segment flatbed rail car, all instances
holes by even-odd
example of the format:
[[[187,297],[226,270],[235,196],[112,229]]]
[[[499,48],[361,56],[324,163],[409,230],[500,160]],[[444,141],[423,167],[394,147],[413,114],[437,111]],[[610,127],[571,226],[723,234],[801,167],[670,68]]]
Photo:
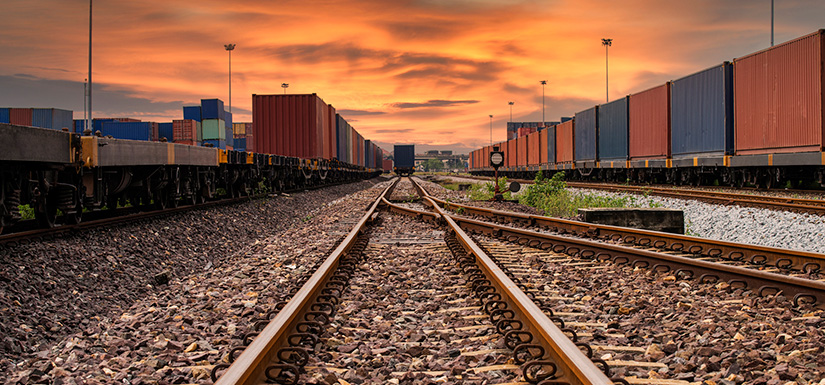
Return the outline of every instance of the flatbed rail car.
[[[183,204],[197,204],[216,197],[220,188],[227,195],[236,197],[249,194],[253,189],[263,185],[273,192],[358,180],[377,175],[379,171],[334,160],[308,159],[161,142],[150,142],[81,135],[64,131],[6,124],[0,124],[0,142],[4,149],[0,154],[0,230],[22,219],[19,206],[29,204],[42,227],[53,227],[61,210],[65,223],[78,223],[84,210],[112,208],[129,203],[136,205],[151,203],[161,208]]]

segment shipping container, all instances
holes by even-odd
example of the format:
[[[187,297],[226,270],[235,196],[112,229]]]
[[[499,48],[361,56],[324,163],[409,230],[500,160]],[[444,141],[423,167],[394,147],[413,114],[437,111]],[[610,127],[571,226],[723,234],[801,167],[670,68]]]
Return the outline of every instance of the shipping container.
[[[526,135],[516,139],[517,155],[517,161],[516,166],[521,167],[526,167],[528,162],[528,144]]]
[[[9,108],[0,108],[0,123],[10,123],[10,121]]]
[[[622,98],[599,106],[598,115],[599,130],[598,141],[599,145],[598,150],[599,159],[602,161],[626,161],[628,157],[628,97]]]
[[[370,168],[373,163],[374,165],[374,152],[372,148],[372,144],[371,140],[365,140],[365,166]]]
[[[246,133],[246,123],[233,123],[233,135],[236,137],[240,136],[244,136]]]
[[[227,149],[227,145],[225,140],[203,140],[202,142],[202,146],[208,147],[212,147],[222,149]]]
[[[182,141],[198,141],[203,139],[199,136],[200,126],[200,122],[190,119],[186,119],[182,120],[173,120],[172,124],[173,126],[173,132],[172,137],[175,142]]]
[[[383,170],[388,172],[392,171],[393,167],[393,161],[390,159],[384,159],[383,162]]]
[[[217,119],[225,121],[226,117],[225,113],[224,104],[222,100],[218,99],[201,99],[201,116],[202,120],[213,119]]]
[[[507,152],[505,158],[505,166],[509,168],[516,167],[518,164],[518,157],[517,138],[507,141],[506,144]]]
[[[81,119],[73,120],[74,128],[73,132],[80,134],[83,134],[83,130],[84,132],[85,130],[86,121]]]
[[[158,140],[162,140],[164,138],[169,142],[174,142],[174,124],[171,122],[167,123],[158,123]]]
[[[540,163],[540,132],[535,132],[527,136],[527,166],[538,166]]]
[[[340,114],[336,114],[336,156],[335,158],[343,162],[347,162],[347,147],[346,143],[347,137],[347,126],[348,124],[344,118]]]
[[[671,82],[671,152],[674,159],[678,158],[693,157],[697,155],[731,155],[733,150],[733,92],[732,65],[727,62],[719,65]]]
[[[597,151],[599,123],[598,122],[598,111],[599,107],[595,106],[575,114],[575,161],[598,161],[598,156]]]
[[[331,129],[323,125],[334,123],[325,117],[329,114],[327,105],[314,93],[304,95],[253,95],[253,133],[257,140],[256,147],[258,152],[305,158],[323,158],[325,132]]]
[[[823,103],[823,62],[825,62],[823,34],[825,30],[820,30],[814,33],[734,60],[735,148],[736,155],[818,151],[823,151],[823,133],[825,129]]]
[[[111,136],[117,139],[123,139],[147,141],[151,141],[155,132],[155,125],[150,122],[122,122],[113,120],[101,122],[101,126],[100,131],[103,136]]]
[[[73,129],[73,112],[69,110],[65,110],[53,108],[32,108],[31,122],[31,126],[36,127],[60,130],[64,127],[68,129]]]
[[[226,132],[225,125],[224,121],[217,119],[204,119],[201,124],[201,137],[203,141],[210,140],[226,140]]]
[[[230,112],[226,112],[224,113],[225,117],[225,121],[226,129],[232,129],[233,127],[232,113]]]
[[[32,108],[9,108],[9,112],[10,118],[9,117],[10,124],[26,126],[32,126]]]
[[[233,133],[231,129],[225,129],[225,140],[227,144],[228,147],[234,147],[234,137]]]
[[[246,138],[234,138],[233,142],[233,146],[235,150],[242,151],[247,151],[246,146]]]
[[[629,124],[628,133],[628,149],[630,159],[653,159],[670,157],[670,82],[629,96],[628,109]]]
[[[193,120],[198,122],[202,122],[201,106],[183,106],[183,120]]]
[[[337,113],[335,108],[331,105],[326,105],[326,113],[324,116],[323,128],[324,126],[323,149],[323,153],[322,155],[324,159],[335,159],[337,156]]]
[[[394,167],[401,169],[413,169],[415,166],[415,152],[414,145],[394,145]]]
[[[149,122],[152,130],[151,139],[153,141],[158,141],[159,139],[159,124],[155,122]]]
[[[555,138],[556,136],[555,145],[555,163],[559,163],[572,162],[575,158],[574,134],[575,120],[567,120],[562,123],[555,126]]]

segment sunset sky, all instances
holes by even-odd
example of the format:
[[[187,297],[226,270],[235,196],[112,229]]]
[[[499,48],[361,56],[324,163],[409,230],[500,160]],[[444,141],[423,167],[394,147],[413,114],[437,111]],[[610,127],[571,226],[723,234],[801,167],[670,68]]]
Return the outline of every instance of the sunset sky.
[[[592,0],[399,0],[303,1],[131,0],[94,3],[93,49],[94,117],[130,117],[161,122],[182,118],[181,105],[197,104],[201,98],[219,98],[228,101],[228,56],[223,44],[238,44],[232,55],[232,106],[236,121],[251,121],[251,94],[284,93],[280,83],[290,83],[288,93],[316,93],[333,106],[362,134],[388,150],[395,144],[415,143],[419,149],[450,149],[463,153],[490,143],[490,113],[493,117],[493,141],[504,140],[510,100],[514,102],[513,121],[541,121],[542,80],[547,80],[545,103],[546,120],[556,120],[605,101],[605,51],[600,38],[613,38],[609,51],[610,101],[770,46],[770,0],[699,0],[677,1],[647,0],[602,1]],[[4,0],[0,17],[0,50],[0,107],[53,107],[75,110],[75,118],[83,118],[83,86],[88,64],[88,0]],[[825,28],[825,0],[776,0],[775,42],[779,43]]]

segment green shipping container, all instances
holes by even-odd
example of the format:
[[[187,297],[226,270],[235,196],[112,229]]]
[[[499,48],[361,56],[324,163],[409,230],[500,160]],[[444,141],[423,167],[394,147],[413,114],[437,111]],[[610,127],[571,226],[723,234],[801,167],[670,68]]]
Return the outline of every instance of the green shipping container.
[[[202,133],[201,140],[226,140],[226,129],[224,120],[214,119],[204,119],[202,122]]]

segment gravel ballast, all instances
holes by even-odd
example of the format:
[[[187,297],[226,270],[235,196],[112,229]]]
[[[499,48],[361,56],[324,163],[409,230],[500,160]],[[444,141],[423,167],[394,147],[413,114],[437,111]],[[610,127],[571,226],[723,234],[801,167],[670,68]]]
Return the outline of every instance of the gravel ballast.
[[[246,203],[206,209],[2,250],[4,263],[0,268],[0,344],[0,375],[13,382],[76,383],[146,383],[161,381],[204,382],[212,365],[222,358],[247,327],[244,318],[282,299],[302,274],[334,244],[363,213],[363,208],[380,190],[372,187],[383,178]]]

